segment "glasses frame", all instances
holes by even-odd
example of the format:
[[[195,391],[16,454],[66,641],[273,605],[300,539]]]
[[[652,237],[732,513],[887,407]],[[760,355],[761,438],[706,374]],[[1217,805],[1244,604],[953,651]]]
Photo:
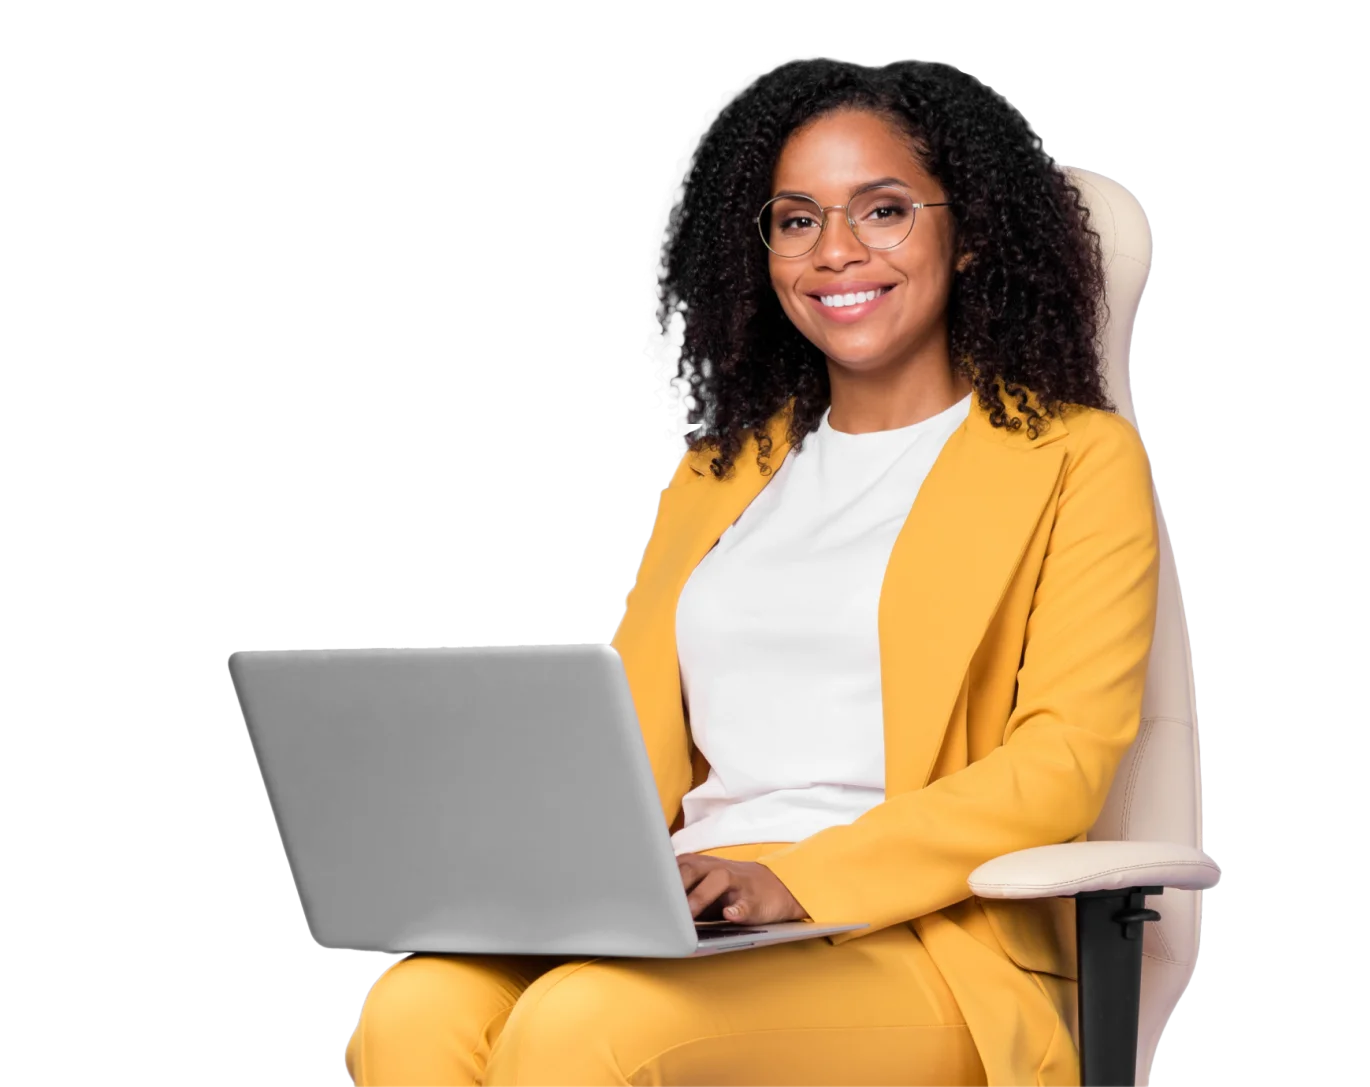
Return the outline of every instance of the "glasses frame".
[[[920,202],[913,200],[913,195],[906,187],[890,184],[872,184],[859,188],[849,196],[847,203],[824,207],[819,205],[822,217],[819,231],[810,247],[799,254],[780,254],[769,246],[761,220],[770,204],[783,197],[802,200],[808,200],[817,206],[817,201],[797,193],[787,192],[778,193],[766,201],[754,220],[767,251],[783,259],[795,259],[807,256],[817,247],[829,222],[829,211],[841,208],[855,239],[866,248],[886,251],[897,247],[911,235],[917,218],[917,211],[927,207],[950,206],[951,202]],[[860,237],[859,230],[849,211],[849,204],[863,193],[873,189],[897,189],[909,197],[913,212],[908,231],[899,241],[889,246],[873,246]]]

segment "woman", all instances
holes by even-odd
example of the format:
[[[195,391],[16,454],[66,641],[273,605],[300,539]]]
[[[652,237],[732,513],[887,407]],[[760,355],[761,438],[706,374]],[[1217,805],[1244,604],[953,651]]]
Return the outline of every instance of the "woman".
[[[622,656],[692,912],[698,919],[868,921],[864,930],[685,961],[417,954],[393,964],[371,989],[346,1055],[355,1083],[606,1084],[1078,1083],[1078,1062],[1068,1026],[1075,1001],[1071,900],[1008,904],[971,897],[965,879],[978,864],[1009,851],[1084,837],[1136,732],[1156,610],[1158,548],[1149,466],[1137,434],[1106,398],[1096,340],[1104,291],[1100,250],[1078,196],[1022,117],[992,90],[948,65],[903,61],[877,69],[820,59],[786,64],[757,81],[724,110],[703,140],[669,229],[660,319],[685,311],[682,363],[702,422],[667,488],[614,644]]]

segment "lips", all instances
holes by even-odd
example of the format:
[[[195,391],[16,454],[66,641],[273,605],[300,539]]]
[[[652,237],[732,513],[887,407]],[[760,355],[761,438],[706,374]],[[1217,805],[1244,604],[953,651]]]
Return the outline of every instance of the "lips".
[[[889,287],[871,300],[859,304],[839,307],[831,307],[824,305],[818,296],[810,295],[811,303],[822,315],[831,321],[844,324],[860,320],[882,305],[896,287],[893,285],[883,285]],[[882,285],[873,285],[864,289],[873,290]]]

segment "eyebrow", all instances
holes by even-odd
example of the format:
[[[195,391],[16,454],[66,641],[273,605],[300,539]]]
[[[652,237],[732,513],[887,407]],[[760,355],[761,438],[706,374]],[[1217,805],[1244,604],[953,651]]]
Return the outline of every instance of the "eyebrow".
[[[895,184],[911,190],[912,185],[900,178],[891,176],[886,176],[862,183],[855,191],[869,187],[880,185]],[[819,202],[811,194],[796,190],[782,190],[775,193],[772,198],[783,195],[803,197]]]

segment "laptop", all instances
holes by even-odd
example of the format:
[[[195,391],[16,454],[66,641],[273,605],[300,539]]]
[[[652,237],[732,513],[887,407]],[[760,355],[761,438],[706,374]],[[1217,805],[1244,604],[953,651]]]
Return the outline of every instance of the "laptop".
[[[692,919],[621,659],[610,644],[446,648],[242,651],[229,655],[229,669],[310,932],[321,946],[394,952],[516,953],[564,956],[681,958],[736,951],[867,927],[866,923],[820,924],[809,920],[760,925]]]

